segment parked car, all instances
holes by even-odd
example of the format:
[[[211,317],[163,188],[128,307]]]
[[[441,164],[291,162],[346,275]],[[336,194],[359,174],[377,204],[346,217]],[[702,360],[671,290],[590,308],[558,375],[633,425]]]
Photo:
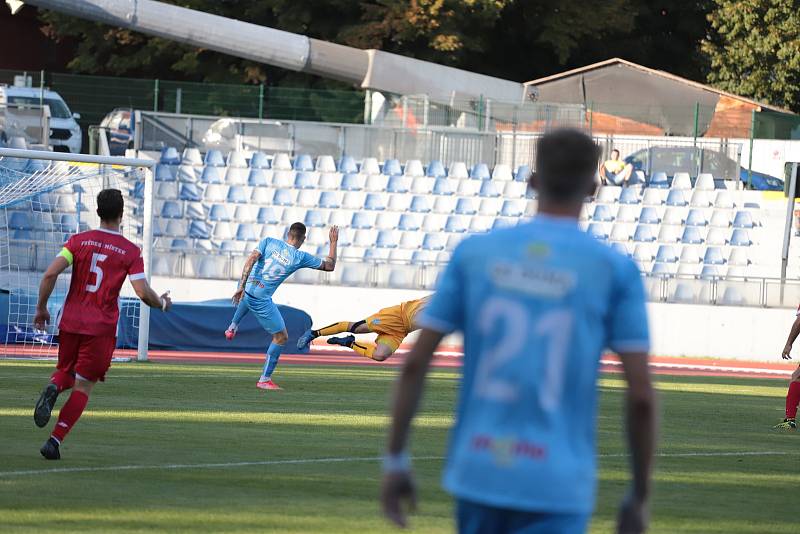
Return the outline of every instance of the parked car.
[[[127,149],[133,148],[134,128],[132,118],[132,110],[128,108],[117,108],[105,116],[100,125],[102,127],[106,129],[110,154],[116,156],[124,155]]]
[[[53,151],[80,153],[82,145],[82,134],[81,129],[77,121],[81,116],[76,113],[72,113],[63,99],[57,92],[46,89],[0,85],[0,104],[14,105],[18,107],[48,105],[50,112],[50,136],[49,141]]]
[[[648,178],[655,172],[663,172],[671,177],[678,172],[685,172],[694,177],[701,173],[710,173],[718,180],[732,180],[741,179],[746,185],[750,177],[751,189],[782,191],[784,186],[783,181],[779,178],[755,171],[749,176],[748,169],[740,166],[736,161],[717,151],[696,147],[653,147],[639,150],[625,157],[624,161],[631,164],[635,170],[642,170]]]

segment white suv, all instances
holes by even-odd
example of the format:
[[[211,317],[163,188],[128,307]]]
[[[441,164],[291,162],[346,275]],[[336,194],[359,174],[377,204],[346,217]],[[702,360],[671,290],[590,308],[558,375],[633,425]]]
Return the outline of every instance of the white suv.
[[[54,151],[80,153],[82,145],[82,134],[81,129],[76,119],[80,118],[80,114],[73,114],[60,95],[56,92],[47,89],[43,91],[38,88],[0,85],[0,104],[8,104],[20,106],[30,105],[37,106],[41,103],[50,107],[50,144]]]

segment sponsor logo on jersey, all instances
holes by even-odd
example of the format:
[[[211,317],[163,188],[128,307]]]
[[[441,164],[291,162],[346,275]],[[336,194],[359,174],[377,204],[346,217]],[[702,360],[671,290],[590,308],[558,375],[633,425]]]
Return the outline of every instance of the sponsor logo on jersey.
[[[488,452],[492,454],[496,464],[502,466],[510,466],[519,458],[525,458],[537,460],[543,459],[546,455],[546,451],[545,447],[539,444],[510,437],[495,437],[483,434],[479,434],[474,436],[471,441],[472,449],[476,451]]]

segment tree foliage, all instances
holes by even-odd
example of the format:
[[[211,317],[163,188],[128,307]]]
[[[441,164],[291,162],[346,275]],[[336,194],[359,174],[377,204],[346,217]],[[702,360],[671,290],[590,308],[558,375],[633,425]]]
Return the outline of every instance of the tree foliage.
[[[708,16],[712,30],[702,44],[702,49],[710,61],[711,68],[707,80],[721,89],[794,110],[800,112],[800,0],[714,0],[715,7]]]

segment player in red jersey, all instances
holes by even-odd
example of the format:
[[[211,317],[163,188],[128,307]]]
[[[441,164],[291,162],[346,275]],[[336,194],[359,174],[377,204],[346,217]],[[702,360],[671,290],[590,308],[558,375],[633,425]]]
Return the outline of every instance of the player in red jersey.
[[[50,320],[47,303],[59,275],[71,265],[73,267],[69,291],[64,304],[59,325],[59,345],[57,369],[42,392],[34,410],[34,421],[37,426],[44,427],[48,422],[58,395],[68,389],[75,387],[60,412],[58,421],[50,437],[39,451],[47,459],[60,459],[59,446],[83,412],[94,384],[103,380],[109,367],[116,342],[116,334],[119,315],[118,304],[120,288],[128,276],[136,294],[148,306],[168,311],[172,303],[167,293],[160,296],[152,290],[146,279],[140,249],[119,233],[125,204],[121,192],[116,189],[105,189],[97,195],[97,213],[101,221],[100,228],[76,234],[70,238],[48,268],[41,281],[34,323],[36,328],[43,329]]]
[[[792,374],[786,398],[785,411],[785,416],[784,421],[772,427],[777,430],[783,430],[796,431],[797,427],[796,420],[796,416],[798,409],[798,403],[800,403],[800,366]],[[790,331],[788,338],[782,353],[782,359],[791,359],[790,353],[794,342],[800,333],[800,307],[798,307],[795,320]]]

